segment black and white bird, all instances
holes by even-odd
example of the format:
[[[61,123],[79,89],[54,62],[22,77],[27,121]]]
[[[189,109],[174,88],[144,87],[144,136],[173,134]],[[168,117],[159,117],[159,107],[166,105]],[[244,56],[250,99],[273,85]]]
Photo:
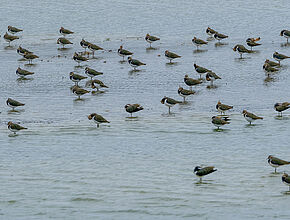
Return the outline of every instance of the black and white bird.
[[[132,59],[132,57],[128,57],[127,60],[128,58],[128,62],[134,69],[135,71],[137,67],[144,65],[146,65],[146,64],[136,59]]]
[[[126,112],[130,113],[132,119],[132,113],[140,111],[144,109],[140,104],[126,104],[125,107]]]
[[[211,84],[209,85],[213,86],[213,82],[218,79],[221,79],[221,77],[219,77],[216,73],[212,72],[207,72],[206,76],[206,80],[211,82]]]
[[[220,128],[221,127],[227,124],[230,124],[229,120],[230,120],[228,116],[213,116],[212,119],[212,124],[218,128],[219,130]]]
[[[170,108],[177,104],[183,103],[180,101],[178,101],[171,98],[165,96],[161,101],[161,103],[166,105],[169,109],[169,114],[171,113],[170,110]]]
[[[284,36],[286,38],[287,42],[288,45],[288,40],[290,37],[290,31],[288,30],[283,30],[280,32],[280,36]]]
[[[244,117],[250,124],[255,121],[259,119],[263,119],[263,117],[256,116],[256,115],[245,110],[243,110],[242,115],[243,113]]]
[[[213,166],[203,167],[203,168],[199,166],[197,166],[194,168],[194,172],[196,176],[200,178],[200,184],[202,181],[202,177],[214,172],[218,170]]]
[[[287,173],[284,173],[282,176],[282,181],[285,185],[289,186],[289,192],[290,190],[290,178]]]
[[[290,164],[290,162],[288,161],[283,160],[278,158],[271,155],[269,155],[267,159],[270,166],[274,167],[275,168],[275,172],[276,174],[276,169],[281,166]]]

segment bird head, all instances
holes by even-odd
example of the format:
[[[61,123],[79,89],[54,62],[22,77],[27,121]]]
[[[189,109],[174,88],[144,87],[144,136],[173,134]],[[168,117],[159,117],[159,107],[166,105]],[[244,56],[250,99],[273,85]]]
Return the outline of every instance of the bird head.
[[[13,124],[10,120],[7,124],[8,126]]]
[[[285,31],[286,30],[282,30],[280,33],[280,36],[284,36],[283,35]]]
[[[278,103],[277,102],[274,106],[275,109],[277,107],[281,104]]]
[[[272,159],[273,156],[271,155],[269,155],[267,159],[268,160]]]
[[[243,115],[247,114],[247,111],[245,110],[244,109],[242,113]]]
[[[93,113],[89,115],[88,118],[90,121],[95,115],[96,117],[96,113]]]
[[[164,104],[167,98],[166,95],[161,101],[162,104]]]
[[[196,166],[194,169],[194,173],[200,170],[202,168],[200,166]]]
[[[233,49],[233,51],[236,51],[238,47],[238,45],[235,45]]]

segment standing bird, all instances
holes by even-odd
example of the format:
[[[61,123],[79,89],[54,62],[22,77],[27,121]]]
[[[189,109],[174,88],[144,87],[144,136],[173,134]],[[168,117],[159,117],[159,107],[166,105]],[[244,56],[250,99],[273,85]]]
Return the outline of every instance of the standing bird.
[[[288,45],[288,40],[290,37],[290,31],[288,30],[283,30],[280,32],[280,36],[284,36],[286,38],[287,42]]]
[[[252,122],[259,119],[263,119],[263,117],[256,116],[256,115],[245,110],[243,110],[242,115],[243,113],[244,117],[250,124],[250,126]]]
[[[178,101],[171,98],[165,96],[161,101],[161,103],[166,105],[167,107],[168,105],[169,111],[169,115],[170,113],[170,108],[177,104],[182,103],[181,101]]]
[[[118,55],[123,57],[123,61],[124,61],[124,57],[127,56],[133,55],[133,53],[127,50],[123,49],[123,46],[121,45],[117,52],[118,52]]]
[[[93,89],[97,89],[98,92],[100,88],[109,88],[109,87],[105,85],[102,81],[95,79],[96,80],[92,80],[91,83],[91,88]]]
[[[32,60],[39,58],[38,56],[32,53],[24,53],[23,57],[28,60],[28,63],[31,64],[32,64]]]
[[[94,52],[98,50],[102,50],[104,49],[94,44],[90,43],[88,46],[88,49],[92,51],[93,56],[94,58]]]
[[[33,73],[35,72],[31,72],[23,69],[22,70],[19,66],[16,71],[16,73],[19,77],[23,78],[27,76],[35,74]]]
[[[57,44],[61,44],[63,47],[64,49],[64,46],[70,44],[74,44],[72,42],[67,39],[63,37],[62,37],[57,40]]]
[[[271,61],[268,59],[266,59],[265,62],[266,63],[272,67],[278,66],[279,67],[280,66],[279,63],[272,61]]]
[[[94,119],[93,120],[97,125],[98,128],[100,124],[105,123],[111,123],[105,119],[105,118],[98,114],[94,113],[93,113],[89,115],[88,118],[90,120]]]
[[[288,161],[283,160],[278,158],[271,155],[269,155],[267,159],[270,166],[274,167],[275,168],[275,172],[276,174],[276,169],[281,166],[290,164],[290,162]]]
[[[80,100],[80,96],[85,95],[83,94],[89,93],[89,91],[81,88],[77,86],[74,86],[72,90],[72,91],[78,98],[78,100]]]
[[[132,117],[132,113],[137,112],[143,110],[143,107],[141,105],[137,104],[128,104],[126,105],[125,106],[125,110],[129,113],[131,114],[131,119]]]
[[[12,123],[10,120],[7,125],[8,125],[8,129],[14,133],[15,135],[16,133],[17,132],[21,130],[26,129],[28,128],[23,127],[18,124]]]
[[[219,127],[226,125],[226,124],[230,124],[229,120],[231,120],[226,116],[213,116],[212,119],[212,124],[218,128],[219,129],[221,128]]]
[[[22,29],[18,29],[18,28],[12,26],[8,26],[8,33],[9,31],[12,35],[13,34],[23,31]]]
[[[24,106],[25,104],[19,102],[10,98],[8,98],[6,102],[7,106],[11,107],[12,109],[13,112],[15,108],[20,106]]]
[[[73,58],[77,63],[78,61],[78,66],[80,66],[80,62],[86,61],[89,59],[85,57],[84,57],[79,54],[75,52],[73,56]]]
[[[87,78],[87,77],[80,75],[73,73],[75,72],[70,72],[70,77],[69,75],[70,81],[71,79],[74,83],[75,81],[75,85],[78,86],[78,83],[82,80]]]
[[[91,68],[87,67],[85,69],[85,74],[89,76],[91,79],[92,81],[92,78],[99,75],[103,75],[103,73],[101,72],[99,72]]]
[[[32,53],[32,52],[26,49],[21,47],[20,45],[17,49],[17,53],[20,55],[24,56],[26,52],[27,53]]]
[[[188,75],[185,75],[184,80],[185,84],[190,87],[190,90],[192,90],[192,86],[197,85],[202,83],[203,82],[199,79],[195,79],[191,78],[190,79]]]
[[[206,33],[211,37],[213,37],[214,34],[217,33],[217,32],[209,27],[206,29]]]
[[[200,183],[202,183],[202,177],[214,172],[218,170],[213,166],[203,167],[203,168],[199,166],[197,166],[194,168],[194,172],[196,176],[200,178]]]
[[[182,98],[183,96],[184,102],[185,104],[185,98],[196,93],[195,91],[184,89],[181,87],[178,88],[178,93]]]
[[[252,47],[258,46],[262,45],[261,44],[254,41],[250,41],[248,42],[247,40],[246,44],[247,42],[247,45],[251,47],[251,51],[252,51]]]
[[[145,39],[150,45],[151,46],[148,48],[152,48],[151,45],[153,42],[160,40],[160,38],[150,35],[147,33],[145,37]]]
[[[282,181],[285,185],[289,186],[289,192],[290,190],[290,178],[287,173],[284,173],[282,177]]]
[[[242,54],[245,53],[251,53],[253,52],[247,49],[242,45],[238,45],[240,44],[236,45],[235,46],[233,49],[233,51],[238,51],[239,55],[240,53],[240,58],[242,58]]]
[[[290,109],[290,103],[288,102],[284,102],[282,103],[276,103],[274,106],[275,109],[278,113],[278,117],[280,112],[280,114],[281,118],[282,116],[282,111],[287,110],[289,107]]]
[[[75,33],[71,31],[62,27],[61,27],[59,31],[59,33],[63,35],[64,36]]]
[[[3,37],[5,40],[6,41],[9,43],[9,47],[10,45],[10,43],[15,40],[20,38],[17,36],[10,35],[6,32]]]
[[[214,38],[220,42],[220,40],[228,38],[228,36],[223,34],[221,34],[217,32],[214,34]]]
[[[209,71],[211,72],[207,72],[206,76],[206,80],[211,82],[210,86],[213,86],[213,82],[218,79],[221,79],[221,77],[219,77],[216,73]]]
[[[211,72],[211,70],[209,70],[203,67],[199,66],[198,65],[194,63],[194,67],[197,73],[199,73],[200,77],[200,80],[202,78],[201,75],[207,73],[207,72]]]
[[[127,59],[129,64],[134,68],[135,71],[137,67],[144,65],[145,65],[147,64],[143,63],[140,61],[136,59],[132,59],[132,57],[128,57]]]
[[[82,46],[85,50],[85,54],[86,52],[86,48],[89,46],[90,42],[86,41],[83,39],[80,41],[81,48]]]
[[[165,56],[170,62],[171,64],[172,62],[172,60],[177,58],[181,58],[182,57],[172,52],[169,52],[167,49],[165,52]]]
[[[257,38],[247,38],[246,42],[255,42],[260,40],[262,38],[259,37]]]
[[[199,39],[195,37],[192,39],[192,42],[197,48],[198,51],[198,47],[204,45],[209,43],[201,39]]]
[[[219,101],[218,102],[216,106],[216,108],[218,111],[219,112],[222,114],[225,114],[225,111],[229,110],[233,108],[234,107],[229,105],[223,104]]]
[[[275,60],[279,62],[279,66],[280,65],[280,61],[284,60],[285,59],[290,58],[289,56],[284,55],[277,52],[274,52],[273,57]]]
[[[263,68],[267,73],[267,74],[269,78],[270,73],[272,73],[277,71],[279,70],[271,66],[267,63],[264,63]]]

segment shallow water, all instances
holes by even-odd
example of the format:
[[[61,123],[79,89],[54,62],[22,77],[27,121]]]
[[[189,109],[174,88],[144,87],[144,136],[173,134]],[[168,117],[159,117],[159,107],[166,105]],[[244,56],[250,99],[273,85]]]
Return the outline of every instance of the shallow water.
[[[98,1],[94,3],[87,1],[78,2],[72,1],[12,1],[5,0],[1,2],[0,30],[2,37],[9,24],[24,29],[19,40],[12,42],[10,47],[1,37],[0,44],[1,75],[0,120],[0,172],[1,178],[0,219],[163,219],[246,219],[289,219],[289,205],[290,195],[286,193],[288,187],[281,182],[281,172],[290,172],[290,166],[278,168],[279,174],[273,174],[274,169],[267,164],[266,158],[271,154],[290,160],[289,149],[289,112],[285,112],[283,117],[278,117],[273,107],[276,102],[290,101],[289,74],[290,60],[282,61],[282,69],[268,80],[262,69],[265,58],[271,58],[274,51],[290,55],[290,45],[285,45],[286,39],[279,36],[280,30],[289,28],[285,22],[290,20],[288,1],[244,1],[240,3],[233,1],[202,1]],[[159,102],[164,95],[181,100],[177,93],[178,86],[188,87],[182,82],[185,74],[195,78],[200,77],[193,68],[193,62],[215,71],[223,79],[215,81],[217,88],[207,89],[207,81],[194,88],[198,94],[187,98],[188,103],[175,106],[171,109],[174,114],[168,115],[168,108]],[[69,88],[74,84],[68,79],[71,71],[84,75],[85,65],[105,73],[99,79],[110,87],[101,94],[85,94],[79,102]],[[83,50],[78,43],[83,38],[104,48],[105,52],[96,52],[96,59],[91,59],[79,68],[72,58],[74,52]],[[218,132],[211,123],[211,117],[216,114],[215,106],[218,100],[235,107],[230,113],[231,123]],[[207,25],[229,36],[219,47],[214,40],[197,52],[191,41],[194,35],[205,40]],[[262,46],[256,48],[256,53],[245,55],[242,60],[231,48],[238,43],[244,44],[247,37],[261,37]],[[134,57],[146,63],[137,73],[126,63],[120,63],[121,58],[115,53],[121,44],[134,53]],[[66,50],[59,50],[56,41],[60,36],[58,32],[60,25],[72,30],[76,33],[68,38],[75,43]],[[192,173],[195,165],[214,165],[218,171],[204,178],[204,184],[197,184],[198,180]],[[15,51],[19,44],[41,57],[28,66]],[[129,103],[139,103],[144,106],[144,110],[136,114],[137,118],[129,119],[123,107]],[[97,128],[86,117],[96,111],[112,123]],[[241,114],[244,108],[265,118],[257,122],[250,127]],[[16,112],[10,112],[5,102],[8,96],[27,104]],[[6,124],[11,120],[29,128],[12,137]],[[157,50],[148,50],[144,37],[147,32],[160,37],[162,41],[152,44]],[[36,73],[28,80],[18,80],[15,72],[18,66]],[[174,65],[168,65],[163,52],[168,49],[182,56]]]

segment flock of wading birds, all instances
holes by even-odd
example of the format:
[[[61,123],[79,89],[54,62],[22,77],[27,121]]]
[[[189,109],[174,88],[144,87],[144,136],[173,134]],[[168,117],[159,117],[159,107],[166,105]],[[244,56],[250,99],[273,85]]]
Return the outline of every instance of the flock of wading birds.
[[[217,74],[210,70],[194,63],[194,68],[201,78],[197,79],[190,78],[187,74],[184,78],[184,83],[191,88],[189,90],[179,87],[178,93],[183,99],[183,103],[187,97],[196,93],[191,87],[203,83],[202,74],[206,75],[206,81],[210,81],[210,87],[213,87],[213,82],[218,79],[222,79]],[[80,63],[89,60],[90,52],[86,51],[87,47],[90,50],[93,57],[96,51],[104,49],[97,45],[82,39],[80,45],[86,50],[80,53],[75,52],[73,58],[80,66]],[[225,115],[225,112],[233,108],[233,106],[222,104],[219,100],[215,108],[222,114],[212,117],[212,123],[219,129],[223,126],[230,123],[229,116]],[[273,57],[277,62],[266,59],[263,68],[269,77],[271,73],[278,72],[281,61],[290,57],[274,51]],[[85,85],[97,90],[91,93],[101,92],[100,88],[108,88],[102,81],[92,78],[104,74],[86,66],[85,74],[92,79]],[[78,83],[82,80],[86,79],[87,77],[71,72],[69,77],[75,84],[72,88],[72,92],[80,99],[81,96],[91,91],[79,87]],[[233,50],[239,52],[241,60],[244,53],[253,53],[252,48],[261,45],[259,42],[260,37],[257,38],[250,38],[246,39],[246,44],[252,49],[247,49],[245,46],[238,44],[234,46]],[[118,53],[123,59],[123,63],[126,56],[129,64],[137,71],[136,68],[147,64],[132,58],[133,53],[120,46]],[[57,44],[61,44],[64,49],[66,45],[74,44],[64,36],[72,34],[75,32],[61,27],[59,31],[63,36],[57,40]],[[202,167],[198,166],[194,168],[194,172],[200,179],[201,183],[202,177],[216,171],[215,167]],[[32,65],[32,60],[40,58],[32,52],[19,46],[16,52],[21,55]],[[5,33],[4,38],[9,44],[13,41],[19,39],[15,34],[23,30],[8,25],[8,30],[12,35]],[[208,27],[205,32],[209,35],[208,40],[216,39],[222,45],[220,41],[229,37]],[[268,163],[275,168],[275,174],[276,168],[283,165],[290,164],[290,162],[282,160],[271,155],[268,158]],[[88,117],[89,120],[93,120],[99,128],[100,123],[111,123],[100,115],[92,112]],[[290,102],[284,102],[274,104],[274,109],[278,112],[278,116],[282,116],[282,111],[287,110],[290,106]],[[243,109],[242,115],[250,124],[256,120],[264,119]],[[168,106],[170,115],[170,108],[182,102],[169,97],[164,97],[160,102]],[[124,109],[131,114],[143,110],[143,107],[139,104],[127,104]],[[26,105],[22,103],[10,98],[6,102],[8,106],[12,108],[12,112],[17,107]],[[18,124],[8,121],[8,129],[15,133],[25,128]],[[174,59],[181,58],[178,54],[165,50],[165,56],[171,64]],[[19,77],[24,78],[35,73],[19,68],[15,71]],[[194,37],[191,42],[196,46],[198,51],[200,46],[207,45],[207,41]],[[153,42],[161,40],[160,38],[152,35],[146,34],[145,39],[150,45],[149,50]],[[285,172],[282,177],[282,181],[289,187],[290,192],[290,177]],[[282,30],[279,34],[287,39],[287,44],[290,37],[290,30]]]

